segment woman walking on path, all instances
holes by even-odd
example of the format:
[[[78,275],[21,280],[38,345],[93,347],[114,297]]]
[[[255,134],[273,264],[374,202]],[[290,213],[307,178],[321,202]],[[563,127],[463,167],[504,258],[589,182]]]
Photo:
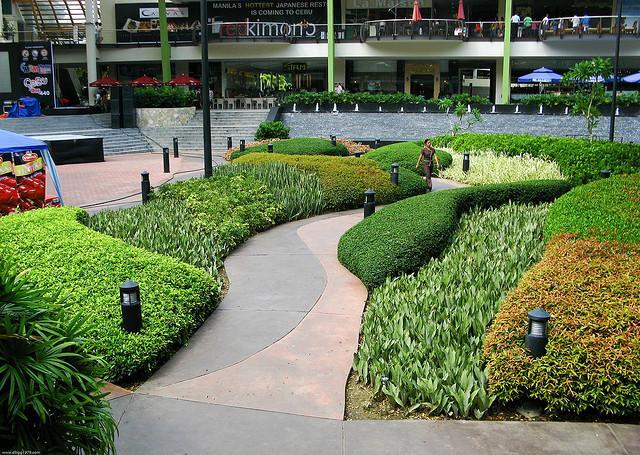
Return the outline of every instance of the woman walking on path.
[[[425,180],[428,188],[428,192],[432,190],[431,170],[433,160],[435,159],[437,165],[439,166],[439,160],[435,152],[435,149],[432,145],[428,137],[425,141],[425,145],[420,154],[416,166],[417,170],[422,160],[424,168]]]

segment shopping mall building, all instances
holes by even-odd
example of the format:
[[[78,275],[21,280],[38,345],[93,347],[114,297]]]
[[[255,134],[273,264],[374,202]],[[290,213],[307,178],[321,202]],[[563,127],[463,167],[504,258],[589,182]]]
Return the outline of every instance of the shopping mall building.
[[[617,0],[415,0],[352,0],[217,0],[207,2],[211,87],[217,97],[256,96],[282,89],[289,91],[322,91],[340,82],[348,91],[391,92],[401,91],[431,98],[464,91],[488,96],[497,103],[504,103],[531,89],[516,85],[517,77],[543,65],[561,73],[578,61],[596,56],[614,56],[617,26]],[[201,2],[141,2],[127,0],[57,0],[2,0],[3,32],[0,45],[0,98],[15,97],[25,90],[22,72],[47,70],[47,61],[29,62],[29,42],[52,42],[50,61],[55,78],[52,89],[56,101],[62,98],[83,103],[87,82],[106,74],[123,82],[145,74],[165,79],[182,73],[201,78]],[[623,74],[640,70],[640,0],[623,0],[620,57]],[[510,28],[508,23],[516,12],[522,20]],[[39,85],[33,77],[28,88]],[[550,19],[541,21],[547,13]]]

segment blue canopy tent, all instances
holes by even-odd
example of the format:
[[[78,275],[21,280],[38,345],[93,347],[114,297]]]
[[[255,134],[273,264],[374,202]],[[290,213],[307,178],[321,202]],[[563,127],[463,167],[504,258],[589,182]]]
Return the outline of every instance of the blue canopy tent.
[[[535,70],[531,73],[518,77],[517,81],[520,83],[559,83],[562,78],[562,76],[556,73],[552,70],[546,67],[542,67]]]
[[[35,117],[42,116],[39,102],[36,98],[30,97],[21,97],[19,101],[15,103],[9,112],[8,117],[12,118]]]
[[[622,81],[629,83],[640,83],[640,72],[638,72],[622,78],[621,77]]]
[[[63,204],[63,200],[60,187],[59,179],[55,164],[47,148],[47,146],[43,141],[24,136],[4,130],[0,130],[0,153],[20,152],[30,150],[36,150],[40,152],[45,164],[47,170],[52,180],[56,192],[61,204]]]

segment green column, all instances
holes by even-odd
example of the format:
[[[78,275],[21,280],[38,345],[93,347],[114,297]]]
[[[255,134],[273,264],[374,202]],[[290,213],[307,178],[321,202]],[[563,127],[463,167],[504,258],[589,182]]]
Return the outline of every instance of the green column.
[[[334,86],[335,44],[334,40],[335,36],[334,29],[334,19],[333,0],[327,0],[327,37],[328,59],[327,63],[328,69],[327,83],[328,87],[328,91],[334,91]]]
[[[511,33],[512,0],[505,0],[505,8],[504,40],[503,55],[502,78],[502,95],[501,104],[508,104],[510,100],[510,85],[511,81],[510,72],[510,58],[511,52],[510,47],[511,43],[510,39]]]
[[[168,39],[168,29],[166,9],[166,0],[158,0],[160,30],[161,52],[162,76],[162,81],[167,83],[171,78],[171,65],[170,67],[171,51]]]

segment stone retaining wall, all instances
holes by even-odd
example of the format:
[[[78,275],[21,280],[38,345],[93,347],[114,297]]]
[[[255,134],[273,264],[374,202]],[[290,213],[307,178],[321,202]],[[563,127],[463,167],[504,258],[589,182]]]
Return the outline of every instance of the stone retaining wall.
[[[196,112],[196,107],[184,107],[180,108],[136,108],[137,124],[138,128],[161,127],[167,127],[184,126],[193,118]]]

